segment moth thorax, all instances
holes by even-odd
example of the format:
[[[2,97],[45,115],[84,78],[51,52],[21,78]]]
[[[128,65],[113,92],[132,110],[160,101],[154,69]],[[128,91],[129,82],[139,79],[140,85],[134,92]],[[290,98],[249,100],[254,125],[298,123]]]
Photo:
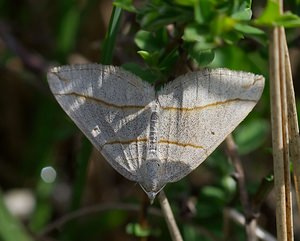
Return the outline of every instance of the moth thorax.
[[[153,109],[152,113],[150,117],[150,130],[149,135],[148,150],[148,154],[152,153],[153,154],[157,153],[158,141],[158,135],[159,117],[159,106],[157,102],[156,102]]]

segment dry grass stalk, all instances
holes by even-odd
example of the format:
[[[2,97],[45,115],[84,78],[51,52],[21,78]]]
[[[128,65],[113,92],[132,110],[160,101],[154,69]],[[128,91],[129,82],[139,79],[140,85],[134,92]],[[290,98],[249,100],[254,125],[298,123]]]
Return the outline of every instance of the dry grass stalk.
[[[286,80],[287,102],[288,120],[289,142],[290,158],[293,164],[293,176],[296,194],[297,205],[298,207],[298,211],[300,214],[300,155],[300,143],[299,130],[297,112],[296,107],[296,103],[294,89],[292,77],[291,67],[288,49],[286,41],[285,35],[283,35],[284,40],[283,42],[284,46],[285,60]]]
[[[287,69],[286,71],[285,56],[285,32],[283,27],[278,28],[279,55],[280,57],[279,59],[280,63],[280,84],[281,98],[282,120],[282,127],[283,147],[284,169],[285,187],[286,209],[286,215],[287,237],[287,241],[293,241],[293,217],[292,213],[291,182],[290,173],[289,150],[289,141],[288,124],[287,101],[286,79],[286,75]]]
[[[270,74],[272,123],[273,151],[276,200],[277,234],[279,240],[293,241],[293,222],[292,209],[291,186],[289,162],[289,158],[292,158],[294,169],[294,179],[299,213],[300,211],[300,167],[299,163],[300,157],[300,146],[299,131],[292,77],[289,57],[284,28],[282,27],[275,27],[272,31],[270,49]],[[280,6],[282,12],[282,0],[277,0]]]
[[[159,194],[158,196],[159,200],[162,210],[163,213],[168,226],[171,237],[173,241],[183,241],[183,239],[180,232],[175,220],[174,216],[167,198],[165,195],[164,191],[162,189]]]
[[[275,27],[272,31],[270,39],[270,87],[271,109],[272,135],[273,156],[274,170],[274,182],[275,186],[276,198],[276,211],[277,239],[283,241],[287,241],[286,212],[286,205],[285,184],[284,165],[283,146],[282,119],[281,96],[280,75],[279,34],[279,28]]]

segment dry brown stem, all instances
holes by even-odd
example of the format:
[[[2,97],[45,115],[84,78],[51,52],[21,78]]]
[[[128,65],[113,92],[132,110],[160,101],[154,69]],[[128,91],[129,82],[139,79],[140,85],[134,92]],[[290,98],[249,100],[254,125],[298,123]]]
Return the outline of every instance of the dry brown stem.
[[[292,209],[291,186],[289,162],[290,150],[295,157],[299,151],[294,150],[290,145],[291,136],[293,136],[294,143],[299,149],[299,137],[295,125],[295,123],[291,124],[290,116],[296,115],[291,109],[295,103],[291,103],[293,92],[291,76],[291,72],[284,29],[283,27],[276,27],[272,29],[270,41],[270,79],[271,101],[272,138],[273,146],[274,175],[276,198],[276,212],[277,234],[278,240],[289,241],[293,241],[293,222]],[[278,0],[278,2],[282,10],[282,1]],[[300,181],[296,178],[296,187]]]
[[[235,170],[234,176],[236,180],[238,188],[239,194],[240,199],[246,219],[245,225],[247,236],[247,240],[250,241],[256,241],[257,237],[255,233],[256,227],[256,220],[254,217],[250,203],[245,182],[245,177],[243,167],[237,151],[236,145],[231,134],[225,139],[226,148],[229,157]]]
[[[172,240],[175,241],[183,241],[183,239],[180,232],[175,220],[174,216],[167,198],[163,190],[161,190],[158,196],[162,210],[163,213],[165,217],[166,222],[170,232]]]

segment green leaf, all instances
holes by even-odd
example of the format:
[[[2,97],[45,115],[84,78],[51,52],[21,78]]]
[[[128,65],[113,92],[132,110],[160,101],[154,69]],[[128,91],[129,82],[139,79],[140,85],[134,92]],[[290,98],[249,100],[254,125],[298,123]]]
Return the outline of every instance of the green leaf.
[[[147,51],[142,51],[142,50],[137,52],[144,60],[149,66],[157,66],[158,64],[160,53],[157,51],[151,52],[151,53]]]
[[[237,21],[230,17],[223,15],[218,15],[217,18],[213,19],[215,20],[211,22],[211,26],[210,27],[212,32],[214,36],[220,36],[225,33],[228,32],[230,32],[233,28]]]
[[[111,64],[113,55],[113,52],[116,40],[117,34],[119,32],[119,28],[122,10],[118,7],[114,7],[112,13],[110,20],[109,27],[109,28],[106,34],[104,42],[102,48],[102,55],[101,62],[104,64]]]
[[[254,21],[255,24],[259,25],[272,27],[273,26],[282,26],[287,28],[300,27],[300,20],[299,16],[294,14],[289,11],[285,12],[282,14],[280,14],[280,9],[278,4],[277,1],[273,0],[269,0],[267,4],[267,6],[265,10],[259,18]]]
[[[206,38],[208,38],[208,36],[207,36],[209,29],[208,31],[207,27],[199,25],[200,24],[190,24],[185,27],[183,37],[182,37],[184,41],[193,42],[195,41],[200,42],[206,42]]]
[[[150,31],[156,31],[166,27],[168,24],[178,23],[176,24],[192,21],[193,17],[193,13],[191,8],[186,8],[182,6],[171,5],[167,4],[168,3],[164,1],[157,4],[149,4],[137,13],[137,20],[140,24],[143,29]]]
[[[196,6],[195,5],[196,22],[201,23],[208,23],[208,22],[212,17],[214,14],[214,5],[213,1],[205,0],[201,0],[203,1],[196,1],[198,2]]]
[[[282,15],[280,15],[277,19],[276,17],[275,24],[281,26],[282,26],[286,28],[291,28],[300,27],[300,17],[290,12],[286,12]]]
[[[179,56],[178,50],[179,49],[175,48],[169,54],[165,55],[161,61],[159,62],[159,66],[160,70],[164,73],[168,72],[169,70],[173,68],[173,66],[177,60]]]
[[[222,37],[223,37],[223,41],[227,43],[228,45],[232,45],[238,42],[239,40],[244,38],[244,36],[241,32],[235,31],[229,31],[231,32],[224,33]]]
[[[225,195],[225,194],[221,188],[218,188],[214,186],[206,186],[202,188],[202,194],[206,196],[207,197],[212,198],[216,200],[219,200],[217,199],[224,201],[222,200],[226,200]]]
[[[139,51],[137,52],[144,60],[148,61],[146,60],[150,59],[151,55],[149,52],[145,51]]]
[[[126,227],[126,232],[129,234],[133,235],[137,237],[148,237],[151,233],[151,232],[149,228],[145,228],[141,227],[141,225],[137,223],[129,223]]]
[[[199,66],[205,66],[212,62],[214,58],[214,52],[212,49],[204,50],[203,51],[203,47],[201,43],[196,43],[190,48],[189,49],[189,53],[192,58],[197,62]]]
[[[254,35],[264,35],[265,33],[265,32],[258,28],[254,27],[251,26],[247,24],[238,23],[234,25],[234,29],[239,31],[245,34]]]
[[[251,0],[236,0],[238,1],[234,1],[232,10],[231,14],[230,14],[233,19],[241,21],[246,21],[250,20],[252,16],[252,12],[251,8],[252,2]]]
[[[260,17],[255,20],[256,23],[262,25],[272,25],[275,19],[280,16],[280,9],[277,0],[268,0],[267,3],[267,5]]]
[[[231,16],[233,19],[243,21],[247,21],[251,19],[252,15],[252,10],[249,8],[233,13]]]
[[[281,26],[289,28],[290,27],[299,27],[300,25],[300,17],[290,12],[289,11],[282,14],[280,14],[280,8],[278,2],[275,0],[268,0],[265,10],[259,18],[254,21],[255,24],[265,26]]]
[[[78,28],[81,14],[77,6],[73,6],[72,8],[68,9],[68,10],[65,14],[61,22],[60,30],[58,40],[58,49],[60,53],[65,54],[69,52],[74,47]]]
[[[129,12],[136,12],[136,8],[134,7],[133,2],[132,0],[115,0],[113,3],[113,5],[120,8],[125,10]]]
[[[141,30],[137,32],[137,33],[134,40],[136,44],[141,50],[145,50],[150,52],[155,51],[160,51],[164,46],[167,40],[167,36],[165,30],[158,31],[156,32],[152,32]]]
[[[142,79],[150,83],[154,83],[158,78],[158,74],[148,69],[145,69],[143,68],[139,65],[135,63],[127,63],[123,65],[122,64],[122,69],[123,68],[128,71],[129,71],[134,74],[138,76]]]
[[[262,57],[256,50],[250,51],[245,51],[238,46],[234,45],[228,45],[221,48],[217,48],[215,51],[216,56],[213,62],[212,62],[210,66],[215,68],[218,67],[223,67],[231,69],[257,72],[255,73],[264,72],[266,68],[267,70],[267,65],[265,59],[262,59]]]
[[[263,144],[267,137],[267,135],[269,128],[269,124],[267,121],[260,119],[256,119],[250,122],[241,124],[236,130],[235,133],[235,140],[237,144],[239,153],[244,155],[249,153],[255,150]]]

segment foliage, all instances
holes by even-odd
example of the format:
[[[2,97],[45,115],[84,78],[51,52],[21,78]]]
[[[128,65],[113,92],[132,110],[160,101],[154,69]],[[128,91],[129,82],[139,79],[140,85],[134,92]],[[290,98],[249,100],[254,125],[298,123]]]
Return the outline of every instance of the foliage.
[[[203,67],[209,64],[213,61],[215,54],[215,50],[227,44],[234,45],[240,40],[245,38],[245,36],[258,39],[265,42],[266,40],[265,32],[253,26],[251,19],[252,15],[251,6],[251,1],[216,1],[212,0],[202,1],[152,1],[144,3],[142,7],[136,8],[132,5],[132,1],[126,1],[118,0],[113,4],[136,14],[136,19],[141,28],[135,35],[135,42],[140,49],[138,52],[154,76],[156,80],[161,78],[172,71],[179,55],[183,55],[182,50],[186,53],[188,59],[193,59],[199,66]],[[142,78],[147,79],[147,73],[145,73]],[[141,69],[137,65],[136,70]],[[141,74],[138,70],[135,74]]]

